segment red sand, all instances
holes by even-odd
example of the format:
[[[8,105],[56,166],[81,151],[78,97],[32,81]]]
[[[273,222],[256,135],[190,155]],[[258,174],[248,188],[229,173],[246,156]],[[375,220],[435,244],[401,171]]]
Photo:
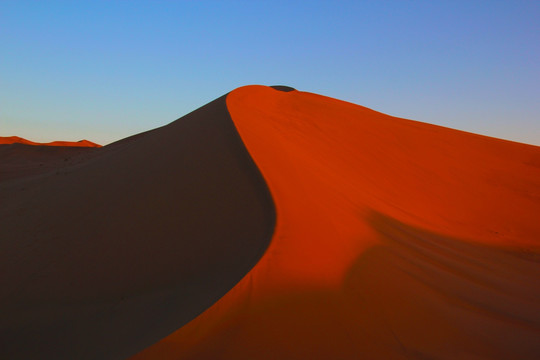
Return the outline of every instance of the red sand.
[[[5,144],[13,144],[15,143],[28,145],[47,146],[53,146],[76,147],[101,147],[101,145],[91,142],[87,140],[81,140],[76,142],[62,141],[55,141],[47,143],[42,143],[34,142],[15,136],[9,137],[0,137],[0,145]]]
[[[251,86],[237,89],[227,96],[228,109],[245,144],[268,184],[276,205],[277,225],[270,246],[261,260],[231,291],[193,321],[139,354],[134,359],[476,359],[538,359],[540,355],[540,148],[388,116],[360,106],[305,92],[280,92],[267,87]]]

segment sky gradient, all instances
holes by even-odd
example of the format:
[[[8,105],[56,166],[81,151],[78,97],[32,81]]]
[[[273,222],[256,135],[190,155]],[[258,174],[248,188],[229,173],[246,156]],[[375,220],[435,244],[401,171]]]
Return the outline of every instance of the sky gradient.
[[[0,136],[18,135],[34,141],[73,140],[85,139],[104,144],[166,124],[237,87],[250,84],[281,84],[355,103],[392,115],[531,144],[540,144],[540,1],[270,1],[63,1],[1,1],[0,9]]]

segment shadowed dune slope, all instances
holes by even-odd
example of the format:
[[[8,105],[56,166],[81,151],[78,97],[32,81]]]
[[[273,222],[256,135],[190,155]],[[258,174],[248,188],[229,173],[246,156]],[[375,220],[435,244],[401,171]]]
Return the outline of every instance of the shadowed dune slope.
[[[17,143],[6,145],[0,145],[0,182],[10,179],[19,178],[48,172],[83,161],[86,156],[94,153],[98,149],[94,147],[77,147],[55,146],[36,146]]]
[[[388,116],[360,106],[309,93],[251,85],[231,92],[227,98],[228,109],[241,137],[268,184],[276,206],[277,222],[271,244],[260,261],[231,291],[194,320],[132,359],[478,359],[536,359],[540,357],[540,148]]]
[[[227,112],[224,96],[166,126],[93,150],[91,154],[38,174],[0,179],[0,359],[124,359],[149,346],[200,314],[236,284],[260,258],[270,241],[276,223],[273,202],[264,181],[245,148]]]

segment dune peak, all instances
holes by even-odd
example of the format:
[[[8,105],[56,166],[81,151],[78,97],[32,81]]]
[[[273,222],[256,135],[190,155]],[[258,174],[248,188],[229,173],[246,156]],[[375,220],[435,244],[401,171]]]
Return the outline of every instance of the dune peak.
[[[296,89],[292,87],[284,85],[272,85],[270,87],[276,90],[286,92],[296,91]]]

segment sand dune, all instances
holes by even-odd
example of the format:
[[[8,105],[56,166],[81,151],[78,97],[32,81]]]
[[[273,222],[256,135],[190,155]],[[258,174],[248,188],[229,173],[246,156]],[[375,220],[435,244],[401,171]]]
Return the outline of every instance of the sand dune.
[[[47,143],[42,143],[30,141],[20,137],[14,136],[8,137],[0,137],[0,145],[5,144],[24,144],[28,145],[49,146],[53,146],[76,147],[101,147],[101,145],[91,142],[87,140],[81,140],[76,142],[64,141],[55,141]]]
[[[538,358],[540,351],[540,268],[539,264],[540,226],[540,148],[485,137],[392,117],[359,106],[304,92],[280,92],[264,87],[253,86],[234,90],[227,98],[228,109],[243,140],[269,186],[276,205],[277,223],[271,244],[264,256],[237,286],[198,318],[140,354],[133,359],[404,359]]]
[[[249,86],[238,89],[171,124],[98,149],[54,171],[0,182],[0,305],[6,315],[0,318],[0,358],[15,359],[52,358],[57,359],[310,359],[458,359],[501,358],[537,359],[540,354],[540,191],[540,148],[393,117],[363,107],[286,87]]]
[[[274,209],[267,187],[244,147],[228,115],[223,97],[169,125],[98,149],[87,159],[41,175],[0,182],[0,324],[0,359],[123,359],[145,348],[194,318],[221,297],[245,275],[266,249],[274,228]]]

